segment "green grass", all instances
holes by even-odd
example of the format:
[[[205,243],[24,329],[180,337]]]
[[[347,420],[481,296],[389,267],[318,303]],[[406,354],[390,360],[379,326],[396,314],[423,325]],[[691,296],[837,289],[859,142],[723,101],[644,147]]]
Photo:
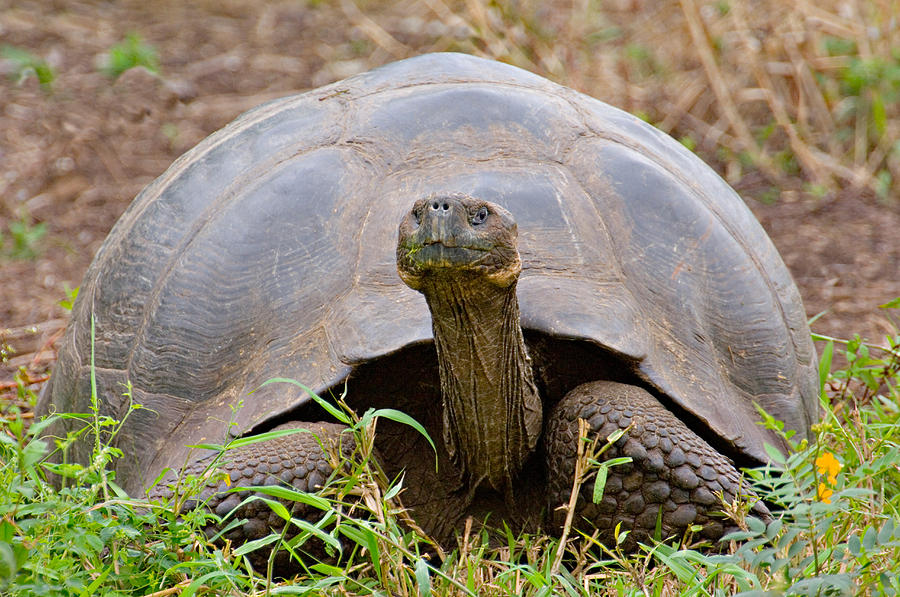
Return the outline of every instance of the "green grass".
[[[821,372],[829,372],[835,345],[845,353],[849,367],[822,376],[822,417],[812,442],[790,439],[793,450],[786,458],[773,451],[771,465],[747,472],[755,490],[776,507],[776,520],[768,526],[748,517],[745,530],[731,537],[720,554],[689,549],[690,537],[641,548],[640,553],[626,554],[614,547],[592,546],[590,537],[578,536],[562,547],[552,536],[507,536],[502,546],[489,545],[484,533],[463,529],[457,549],[447,553],[432,543],[405,514],[398,499],[400,485],[385,478],[372,457],[372,434],[379,416],[415,424],[394,410],[370,411],[360,417],[329,403],[328,408],[351,427],[357,450],[345,460],[332,453],[336,473],[315,496],[278,487],[258,492],[287,522],[293,533],[275,532],[265,539],[241,546],[211,542],[201,530],[214,515],[199,509],[173,514],[205,481],[188,482],[169,504],[152,504],[123,495],[107,468],[119,452],[110,446],[120,424],[93,412],[78,417],[95,448],[91,464],[48,464],[45,456],[54,449],[64,452],[73,435],[55,443],[39,438],[48,421],[28,425],[16,407],[7,409],[0,436],[0,593],[14,595],[174,594],[191,595],[335,594],[371,595],[843,595],[900,593],[900,448],[900,335],[878,348],[858,341],[829,341],[821,359]],[[249,567],[254,550],[274,548],[298,554],[296,577],[276,579],[271,565]],[[322,511],[321,521],[312,524],[290,518],[290,501],[299,500]],[[315,543],[329,555],[323,562],[300,556]],[[49,469],[68,476],[61,490],[45,481]],[[23,383],[19,398],[34,403],[34,395]],[[726,507],[742,520],[742,503]],[[766,424],[778,430],[781,423],[767,419]],[[232,446],[210,446],[224,451]]]
[[[159,73],[159,57],[156,49],[142,40],[140,36],[135,33],[129,33],[123,41],[111,47],[105,57],[104,64],[101,70],[108,76],[114,79],[129,69],[141,66],[154,73]]]
[[[15,80],[17,84],[21,84],[31,77],[35,77],[44,91],[51,91],[56,74],[51,66],[43,59],[21,48],[6,45],[0,48],[0,58],[10,61],[13,66],[10,76]]]
[[[22,210],[19,215],[19,219],[9,222],[5,231],[0,228],[0,257],[16,259],[35,259],[40,253],[40,243],[46,233],[46,222],[33,223],[31,217],[26,211]]]

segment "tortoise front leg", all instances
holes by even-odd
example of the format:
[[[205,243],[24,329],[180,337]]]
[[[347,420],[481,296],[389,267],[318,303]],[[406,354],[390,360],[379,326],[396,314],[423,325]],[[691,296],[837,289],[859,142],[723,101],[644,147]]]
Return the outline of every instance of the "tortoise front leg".
[[[591,434],[600,433],[600,446],[610,434],[619,429],[631,428],[600,457],[604,460],[621,456],[631,456],[632,463],[610,467],[602,500],[598,505],[592,502],[593,480],[582,487],[576,508],[575,527],[584,519],[600,530],[600,539],[607,545],[614,545],[614,529],[621,522],[621,531],[631,531],[622,547],[633,550],[638,542],[648,543],[655,535],[657,520],[661,517],[661,538],[681,536],[690,525],[701,525],[700,537],[717,540],[738,527],[721,514],[722,506],[719,493],[730,502],[741,489],[741,475],[728,458],[714,449],[642,388],[619,383],[601,381],[584,384],[571,391],[554,409],[547,423],[544,446],[548,461],[550,515],[555,526],[562,526],[566,512],[558,507],[568,503],[572,488],[577,451],[578,418],[587,420]],[[768,511],[760,501],[754,506],[753,513],[764,520],[771,519]]]
[[[240,447],[227,452],[217,467],[218,472],[187,507],[193,507],[205,503],[210,510],[223,517],[234,509],[250,495],[251,491],[229,492],[229,488],[274,485],[289,486],[304,492],[314,492],[321,488],[333,471],[329,458],[322,448],[336,441],[344,455],[351,453],[354,446],[353,435],[344,432],[348,427],[339,424],[319,422],[315,423],[293,422],[275,428],[302,428],[308,430]],[[263,537],[283,529],[285,522],[262,501],[254,500],[238,508],[232,515],[238,519],[246,519],[246,523],[229,531],[224,538],[238,544]],[[151,500],[170,497],[179,471],[171,471],[147,493]],[[288,508],[294,516],[314,523],[322,517],[322,511],[303,503],[293,502]],[[184,474],[202,476],[216,455],[211,455],[190,462],[183,470]],[[217,525],[210,525],[204,531],[211,537],[222,529]]]

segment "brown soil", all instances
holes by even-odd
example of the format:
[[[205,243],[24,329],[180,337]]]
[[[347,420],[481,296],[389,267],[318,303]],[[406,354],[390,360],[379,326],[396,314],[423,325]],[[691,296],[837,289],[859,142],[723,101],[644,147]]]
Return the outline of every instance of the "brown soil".
[[[0,0],[0,41],[45,58],[57,73],[50,89],[42,89],[34,77],[14,82],[15,64],[0,59],[0,230],[10,247],[9,224],[25,216],[48,226],[34,259],[14,259],[0,254],[0,395],[11,387],[12,373],[25,364],[36,378],[50,366],[67,313],[59,304],[67,287],[75,287],[104,237],[137,192],[186,150],[245,110],[265,100],[314,87],[400,57],[449,47],[442,41],[460,34],[451,29],[452,19],[425,21],[404,14],[403,7],[368,3],[365,16],[352,3],[276,2],[261,4],[232,1],[180,2]],[[826,312],[812,327],[817,333],[842,337],[857,333],[876,342],[895,330],[876,306],[900,295],[900,207],[882,204],[849,189],[826,201],[786,191],[773,206],[749,201],[797,279],[809,315]],[[99,59],[129,31],[136,31],[159,52],[161,77],[136,68],[114,80],[97,71]],[[746,179],[737,186],[747,196],[755,193],[752,181]]]

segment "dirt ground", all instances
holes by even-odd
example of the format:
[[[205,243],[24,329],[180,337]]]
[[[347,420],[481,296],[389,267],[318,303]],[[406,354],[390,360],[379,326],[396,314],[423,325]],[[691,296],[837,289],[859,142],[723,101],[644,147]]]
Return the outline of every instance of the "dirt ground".
[[[446,19],[429,21],[371,3],[295,1],[260,4],[231,1],[183,3],[179,1],[123,2],[0,0],[0,44],[23,48],[47,60],[57,75],[48,90],[41,87],[34,77],[15,81],[16,64],[0,59],[0,230],[10,247],[9,224],[19,221],[46,223],[46,235],[36,244],[37,258],[19,260],[0,254],[0,393],[11,390],[13,372],[24,365],[38,381],[54,359],[53,345],[66,323],[66,312],[58,303],[79,280],[108,231],[138,191],[167,168],[176,157],[245,110],[265,100],[318,86],[406,55],[444,49],[456,33],[448,28]],[[844,338],[857,333],[876,342],[895,330],[877,306],[900,295],[900,208],[847,189],[826,200],[787,190],[770,206],[748,199],[796,278],[810,316],[824,312],[812,327],[818,333]],[[97,71],[105,52],[134,30],[158,51],[161,77],[135,68],[115,80]],[[749,178],[736,185],[747,198],[756,194],[757,185]]]

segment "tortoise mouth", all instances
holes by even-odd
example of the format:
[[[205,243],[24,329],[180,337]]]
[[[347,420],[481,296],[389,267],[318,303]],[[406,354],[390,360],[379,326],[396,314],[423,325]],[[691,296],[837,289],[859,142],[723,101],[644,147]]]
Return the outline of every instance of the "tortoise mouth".
[[[494,247],[460,246],[440,241],[430,241],[420,247],[411,249],[408,255],[411,261],[421,268],[457,268],[468,265],[477,265],[486,259]]]
[[[418,290],[427,280],[448,282],[452,279],[458,279],[468,277],[474,274],[477,278],[488,273],[492,268],[491,248],[469,247],[456,246],[438,241],[433,241],[401,250],[398,262],[398,271],[405,283]]]

